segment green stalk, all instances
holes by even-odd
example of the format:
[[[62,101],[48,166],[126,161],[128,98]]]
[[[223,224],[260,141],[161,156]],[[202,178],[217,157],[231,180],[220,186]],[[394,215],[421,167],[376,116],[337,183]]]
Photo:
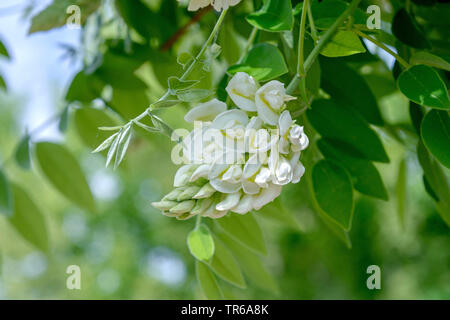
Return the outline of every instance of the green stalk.
[[[334,34],[338,28],[338,27],[342,25],[347,18],[351,15],[358,5],[361,0],[353,0],[347,8],[324,34],[320,39],[317,44],[304,62],[303,66],[305,74],[308,72],[320,52],[325,46]],[[287,88],[287,93],[292,94],[298,86],[302,76],[298,72],[291,81]],[[303,13],[302,16],[303,19]],[[300,23],[303,24],[303,22]]]
[[[223,10],[216,23],[211,33],[198,54],[180,78],[180,80],[185,80],[191,73],[199,62],[202,57],[205,53],[207,49],[212,43],[220,29],[226,15],[228,9]],[[130,122],[138,121],[142,119],[147,116],[147,114],[152,110],[150,105],[144,112],[133,119]],[[170,91],[168,89],[166,92],[158,101],[162,101],[166,99],[170,95]]]

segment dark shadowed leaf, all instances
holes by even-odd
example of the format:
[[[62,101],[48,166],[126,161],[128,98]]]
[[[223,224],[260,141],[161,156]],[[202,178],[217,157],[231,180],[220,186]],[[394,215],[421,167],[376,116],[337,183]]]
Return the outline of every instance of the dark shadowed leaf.
[[[407,168],[405,159],[402,159],[399,166],[397,180],[396,188],[397,204],[397,212],[402,228],[405,224],[405,219],[406,203],[407,203],[406,199],[407,177]]]
[[[28,134],[26,134],[20,141],[18,145],[17,146],[15,153],[15,159],[18,165],[22,168],[26,170],[30,169],[30,138]]]
[[[355,190],[367,195],[384,200],[388,200],[388,195],[380,175],[377,169],[370,161],[353,156],[351,150],[349,150],[343,146],[326,139],[322,139],[318,141],[317,145],[324,156],[327,158],[335,161],[344,167],[348,172],[352,178]]]
[[[404,9],[404,8],[400,8],[395,15],[392,24],[392,32],[399,40],[408,45],[414,48],[430,48],[431,46],[429,41],[426,37],[413,17]]]
[[[312,173],[312,179],[315,197],[321,209],[332,219],[340,225],[346,230],[350,230],[351,226],[354,208],[353,195],[353,186],[349,175],[345,169],[333,161],[327,160],[321,160],[314,165]]]
[[[311,108],[307,112],[307,117],[313,126],[323,137],[338,141],[352,148],[358,153],[359,157],[374,161],[383,162],[389,162],[389,159],[377,134],[371,129],[366,121],[357,113],[351,109],[339,106],[331,100],[315,100]]]
[[[450,118],[447,111],[432,110],[425,115],[421,128],[421,133],[424,143],[427,148],[442,164],[448,168],[450,168]]]
[[[351,108],[361,114],[369,123],[377,125],[383,125],[383,122],[376,99],[369,87],[364,78],[351,68],[344,63],[332,59],[322,58],[321,60],[322,80],[322,88],[329,93],[333,99],[343,105]]]
[[[62,193],[65,197],[86,210],[93,212],[95,211],[95,205],[93,197],[85,177],[77,161],[71,153],[63,146],[58,144],[47,142],[41,142],[36,144],[36,157],[43,172],[47,178],[56,189]]]

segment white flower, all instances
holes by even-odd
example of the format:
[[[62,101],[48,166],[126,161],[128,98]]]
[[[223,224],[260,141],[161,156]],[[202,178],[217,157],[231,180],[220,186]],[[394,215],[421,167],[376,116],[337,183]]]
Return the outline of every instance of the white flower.
[[[188,10],[191,11],[196,11],[200,9],[209,5],[213,5],[215,10],[217,11],[221,11],[223,9],[228,9],[229,6],[233,6],[239,3],[242,0],[190,0],[189,3]]]
[[[259,85],[252,77],[247,74],[243,72],[237,72],[232,78],[229,82],[226,88],[226,91],[233,102],[241,109],[247,111],[256,111],[255,95],[259,87]]]
[[[267,83],[263,86],[257,90],[255,97],[256,106],[259,117],[266,123],[274,126],[278,124],[279,117],[281,112],[285,105],[285,102],[296,98],[287,95],[283,83],[274,80]]]
[[[213,99],[209,101],[191,109],[184,117],[185,121],[192,123],[195,121],[211,121],[219,114],[227,110],[227,107],[225,103],[220,101],[216,99]]]
[[[294,125],[289,131],[289,139],[292,144],[292,149],[294,152],[299,151],[306,149],[309,144],[309,140],[305,133],[304,132],[303,127],[298,125]]]

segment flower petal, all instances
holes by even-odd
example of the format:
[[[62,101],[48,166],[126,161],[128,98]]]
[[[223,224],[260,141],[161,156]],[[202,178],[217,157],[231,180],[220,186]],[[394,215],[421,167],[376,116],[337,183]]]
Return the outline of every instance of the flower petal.
[[[240,200],[238,204],[238,205],[231,209],[231,211],[240,214],[245,214],[252,210],[253,206],[253,196],[249,195],[244,195]]]
[[[225,196],[224,200],[217,204],[216,206],[216,210],[221,211],[227,211],[236,206],[239,202],[241,196],[242,195],[238,192],[230,194],[229,194]]]
[[[279,124],[280,136],[282,136],[282,137],[287,133],[289,129],[292,124],[292,118],[288,110],[286,110],[282,112],[279,119]]]
[[[280,195],[282,187],[274,184],[269,184],[268,188],[263,188],[258,196],[254,196],[253,203],[253,207],[256,211],[260,209],[265,205],[272,201]]]
[[[216,117],[213,121],[211,127],[214,128],[221,130],[230,128],[236,125],[239,125],[246,126],[248,122],[248,117],[246,113],[244,111],[236,109],[232,109],[232,110],[225,111],[216,116]]]
[[[241,183],[232,183],[224,181],[218,178],[213,178],[215,179],[210,180],[210,184],[214,187],[213,188],[222,193],[234,193],[240,190],[241,188]]]
[[[188,122],[192,123],[195,121],[212,121],[216,116],[225,111],[226,111],[227,107],[225,103],[217,99],[213,99],[197,106],[188,111],[184,118]]]
[[[252,77],[247,74],[243,72],[237,72],[232,78],[225,89],[233,102],[241,109],[247,111],[256,111],[255,98],[255,94],[258,89],[259,85]]]

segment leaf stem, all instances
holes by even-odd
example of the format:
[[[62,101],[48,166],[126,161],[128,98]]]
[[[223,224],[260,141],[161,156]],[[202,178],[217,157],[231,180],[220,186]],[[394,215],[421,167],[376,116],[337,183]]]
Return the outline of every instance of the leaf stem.
[[[247,41],[246,45],[242,54],[239,59],[239,62],[237,63],[242,63],[243,60],[249,51],[258,33],[258,29],[255,27],[254,27],[251,32]]]
[[[377,40],[365,34],[359,30],[355,28],[352,30],[358,35],[370,41],[391,55],[396,58],[399,63],[406,68],[410,66],[408,62],[402,58],[400,56],[390,49],[385,45]]]
[[[304,77],[305,76],[305,72],[303,64],[304,64],[304,41],[305,33],[307,8],[309,7],[309,0],[304,0],[303,5],[301,18],[300,27],[298,46],[298,58],[297,69],[297,73],[300,77]]]
[[[223,10],[216,23],[210,35],[197,55],[193,61],[186,70],[180,78],[180,80],[185,80],[189,76],[204,54],[209,46],[213,41],[218,32],[219,31],[228,10]],[[151,104],[146,110],[135,118],[130,121],[131,122],[140,120],[147,116],[151,109]],[[168,89],[165,94],[158,100],[158,102],[166,99],[170,95],[170,91]]]
[[[319,37],[318,36],[317,29],[316,31],[314,20],[312,15],[311,6],[312,5],[308,4],[307,9],[308,19],[310,26],[311,30],[311,34],[314,41],[317,41]]]
[[[347,8],[337,19],[325,33],[321,37],[317,44],[304,62],[303,66],[305,75],[311,67],[320,52],[325,46],[337,30],[339,26],[341,26],[348,17],[357,7],[361,0],[352,0],[352,1]],[[302,77],[298,72],[294,77],[289,84],[287,88],[287,93],[289,94],[293,93],[298,86]]]

